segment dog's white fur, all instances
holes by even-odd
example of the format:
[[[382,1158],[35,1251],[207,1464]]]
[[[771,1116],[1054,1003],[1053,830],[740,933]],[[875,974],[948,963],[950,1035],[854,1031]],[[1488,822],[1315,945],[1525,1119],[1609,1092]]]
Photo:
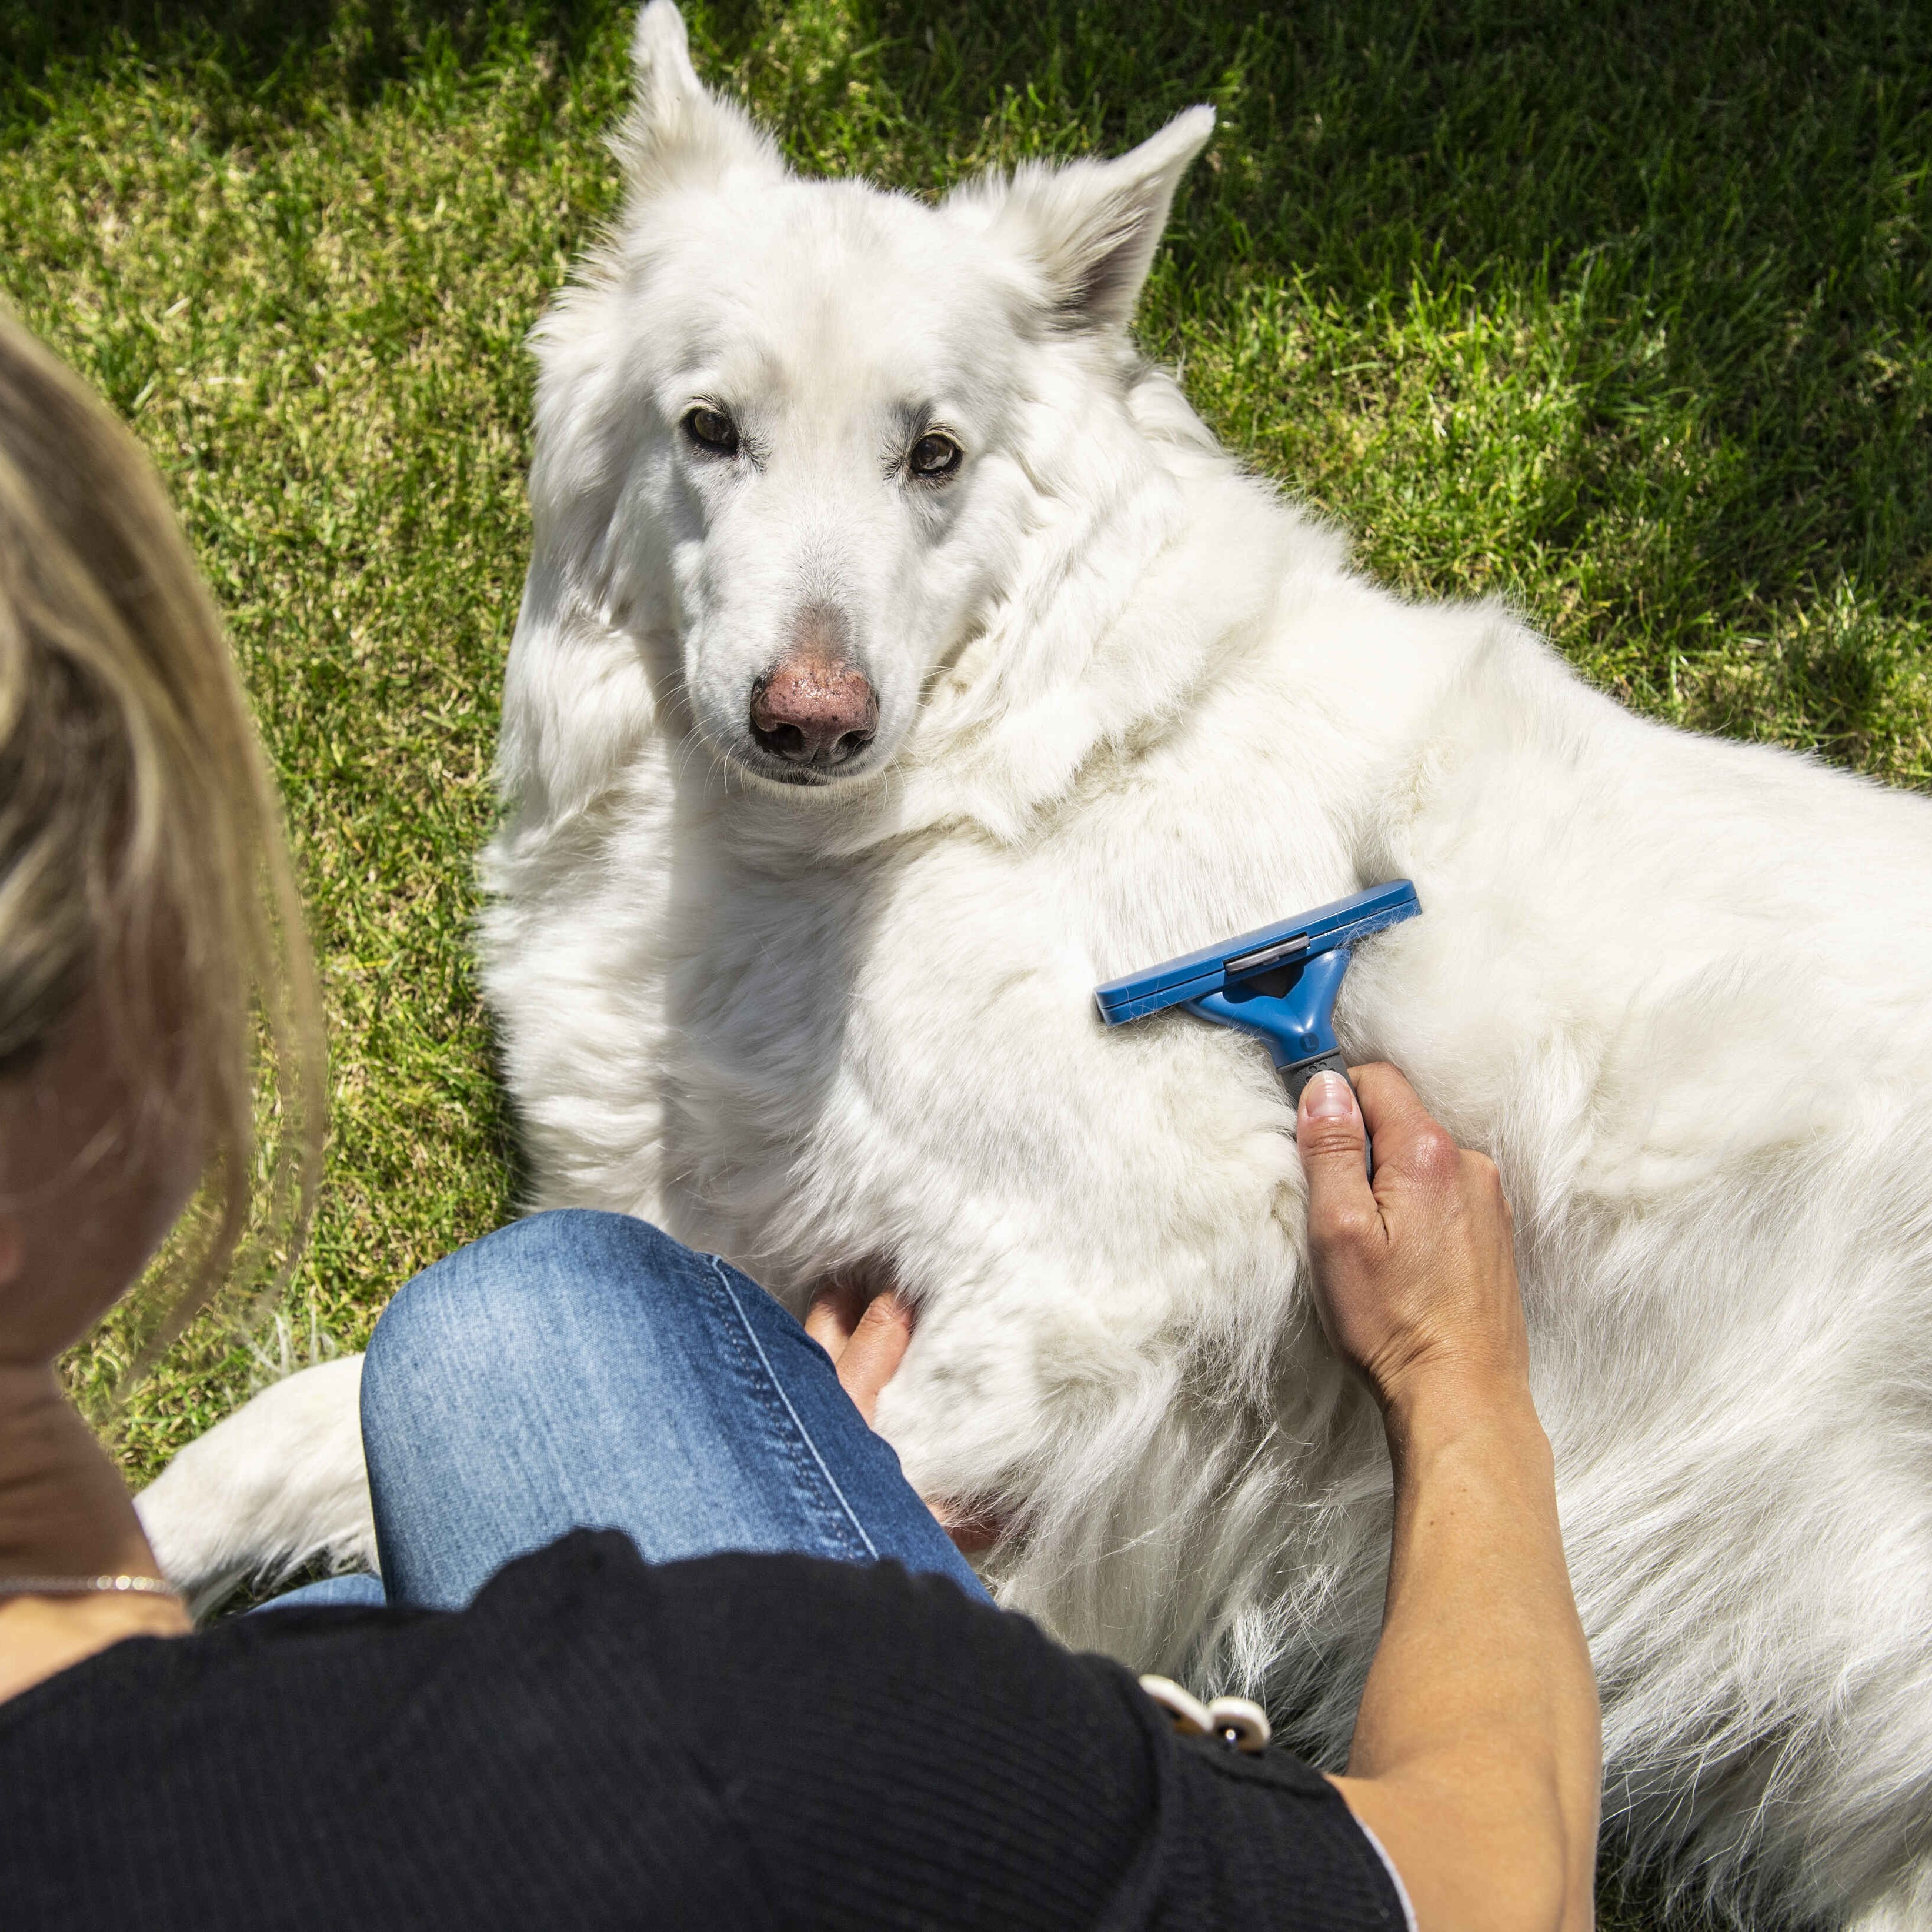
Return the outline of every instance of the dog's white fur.
[[[283,1578],[316,1562],[333,1569],[377,1569],[377,1557],[358,1420],[362,1356],[344,1356],[274,1381],[244,1406],[182,1448],[136,1502],[154,1553],[165,1574],[187,1591],[196,1614],[217,1606],[240,1584],[256,1578]]]
[[[1504,610],[1407,604],[1350,573],[1342,543],[1228,457],[1124,328],[1180,175],[1212,125],[1197,109],[1122,159],[981,181],[934,208],[854,182],[800,181],[740,111],[700,86],[675,8],[658,0],[640,18],[622,223],[539,327],[534,554],[508,672],[501,766],[511,815],[488,857],[487,974],[544,1204],[620,1208],[734,1258],[795,1306],[833,1270],[888,1268],[919,1304],[916,1340],[878,1418],[922,1492],[1012,1512],[1020,1527],[988,1568],[1000,1595],[1073,1643],[1272,1698],[1331,1756],[1342,1748],[1378,1627],[1389,1510],[1379,1425],[1312,1318],[1290,1112],[1258,1046],[1178,1015],[1109,1032],[1093,1011],[1095,982],[1388,878],[1414,878],[1425,914],[1359,952],[1336,1016],[1348,1057],[1396,1061],[1457,1137],[1495,1155],[1516,1208],[1538,1402],[1556,1450],[1570,1561],[1604,1698],[1610,1819],[1740,1911],[1769,1902],[1879,1932],[1932,1920],[1932,806],[1796,758],[1662,729],[1592,692]],[[881,703],[875,742],[833,782],[790,785],[747,733],[748,694],[812,604],[836,608]],[[192,1573],[221,1504],[219,1486],[171,1475],[144,1500],[166,1556]],[[908,440],[936,423],[965,448],[959,476],[934,486],[906,472]],[[696,402],[729,410],[745,438],[740,457],[706,456],[679,428]],[[276,1460],[280,1436],[242,1414],[230,1456]]]

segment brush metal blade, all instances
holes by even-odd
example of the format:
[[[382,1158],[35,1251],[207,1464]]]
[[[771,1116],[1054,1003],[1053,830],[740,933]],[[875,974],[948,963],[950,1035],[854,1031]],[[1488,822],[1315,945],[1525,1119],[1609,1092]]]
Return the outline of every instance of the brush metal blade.
[[[1271,946],[1250,953],[1228,958],[1223,969],[1226,976],[1232,980],[1245,977],[1254,973],[1305,956],[1309,949],[1308,935],[1304,932]]]

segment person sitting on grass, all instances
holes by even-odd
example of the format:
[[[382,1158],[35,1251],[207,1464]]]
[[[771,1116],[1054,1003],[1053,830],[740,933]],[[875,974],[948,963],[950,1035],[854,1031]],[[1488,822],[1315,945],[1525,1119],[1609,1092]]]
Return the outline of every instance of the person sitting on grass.
[[[29,336],[0,320],[0,1890],[8,1928],[825,1926],[1580,1929],[1591,1924],[1600,1741],[1594,1687],[1560,1546],[1550,1453],[1532,1404],[1509,1215],[1491,1165],[1456,1148],[1390,1067],[1310,1083],[1298,1120],[1320,1318],[1382,1406],[1394,1476],[1387,1615],[1342,1776],[1328,1777],[1264,1741],[1258,1712],[1200,1706],[999,1610],[866,1419],[910,1334],[896,1299],[821,1300],[808,1332],[742,1274],[624,1216],[568,1212],[530,1217],[427,1270],[394,1298],[368,1352],[363,1413],[383,1576],[329,1582],[199,1632],[158,1573],[118,1472],[62,1390],[56,1360],[129,1290],[199,1187],[216,1227],[205,1277],[226,1264],[253,1172],[251,1040],[267,1036],[292,1132],[314,1132],[315,1000],[272,792],[218,626],[153,474],[125,431]]]

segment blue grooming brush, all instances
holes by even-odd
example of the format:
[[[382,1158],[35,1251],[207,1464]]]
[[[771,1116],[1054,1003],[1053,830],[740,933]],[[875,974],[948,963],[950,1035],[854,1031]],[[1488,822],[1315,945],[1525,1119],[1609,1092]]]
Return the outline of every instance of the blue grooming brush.
[[[1257,1035],[1265,1042],[1294,1107],[1310,1077],[1319,1071],[1346,1072],[1332,1024],[1332,1011],[1354,944],[1366,937],[1418,915],[1420,909],[1412,883],[1402,879],[1370,889],[1285,921],[1101,985],[1094,994],[1101,1016],[1110,1025],[1119,1025],[1178,1005],[1208,1020]]]

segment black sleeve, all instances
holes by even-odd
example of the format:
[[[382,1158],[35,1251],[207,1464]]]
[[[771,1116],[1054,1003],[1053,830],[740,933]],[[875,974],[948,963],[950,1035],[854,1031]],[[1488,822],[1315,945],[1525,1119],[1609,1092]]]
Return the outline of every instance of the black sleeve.
[[[0,1708],[0,1881],[10,1926],[382,1927],[948,1928],[1400,1928],[1403,1916],[1386,1871],[1330,1785],[1284,1752],[1246,1759],[1208,1742],[1182,1744],[1124,1670],[1054,1646],[1024,1620],[973,1604],[946,1580],[784,1556],[722,1556],[652,1569],[621,1536],[580,1534],[508,1568],[460,1615],[314,1610],[248,1618],[188,1641],[130,1640]]]

